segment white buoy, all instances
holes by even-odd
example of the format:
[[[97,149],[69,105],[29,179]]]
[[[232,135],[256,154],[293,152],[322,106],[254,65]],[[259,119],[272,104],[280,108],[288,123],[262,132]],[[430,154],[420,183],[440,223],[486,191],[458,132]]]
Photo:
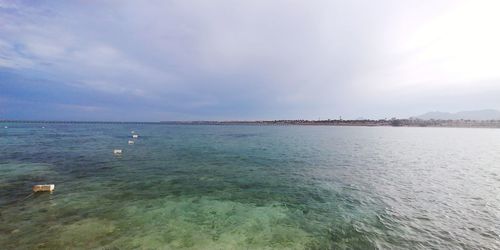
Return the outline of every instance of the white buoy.
[[[134,144],[134,141],[133,140],[129,140],[128,143],[130,145]]]
[[[9,127],[7,126],[3,127],[6,129]]]
[[[33,192],[43,192],[47,191],[50,192],[54,191],[55,187],[55,185],[53,184],[45,184],[43,185],[34,185],[32,188]]]
[[[133,134],[132,137],[134,138],[138,138],[140,136],[136,134]]]
[[[113,152],[115,155],[119,155],[122,154],[122,149],[114,149]]]
[[[134,134],[135,134],[135,131],[132,130],[131,133]]]

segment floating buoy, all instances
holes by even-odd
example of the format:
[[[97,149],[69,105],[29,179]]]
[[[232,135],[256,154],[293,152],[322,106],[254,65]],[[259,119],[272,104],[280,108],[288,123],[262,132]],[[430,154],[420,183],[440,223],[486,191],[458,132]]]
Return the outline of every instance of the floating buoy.
[[[41,185],[34,185],[32,188],[33,192],[53,192],[55,188],[55,185],[53,184],[45,184]]]
[[[130,145],[134,144],[134,141],[133,140],[129,140],[128,143]]]
[[[119,155],[122,154],[122,149],[114,149],[113,152],[115,155]]]
[[[131,131],[132,134],[135,134],[135,131]]]
[[[3,127],[6,129],[9,127],[7,126]]]
[[[132,136],[133,138],[137,138],[140,137],[136,134],[133,134]]]

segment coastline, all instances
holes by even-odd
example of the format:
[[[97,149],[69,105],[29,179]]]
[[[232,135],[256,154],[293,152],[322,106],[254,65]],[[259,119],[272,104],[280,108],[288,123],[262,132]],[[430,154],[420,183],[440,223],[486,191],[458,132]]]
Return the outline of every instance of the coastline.
[[[151,122],[129,121],[61,121],[39,120],[0,120],[0,124],[7,123],[49,124],[140,124],[163,125],[245,125],[268,126],[350,126],[373,127],[438,127],[461,128],[500,128],[500,120],[432,120],[410,119],[396,119],[366,120],[282,120],[267,120],[247,121],[243,120],[223,121],[167,121]]]

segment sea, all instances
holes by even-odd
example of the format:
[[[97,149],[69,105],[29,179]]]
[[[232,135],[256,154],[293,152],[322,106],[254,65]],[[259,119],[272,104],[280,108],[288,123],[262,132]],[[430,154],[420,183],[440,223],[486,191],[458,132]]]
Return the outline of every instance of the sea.
[[[379,127],[208,125],[69,123],[0,123],[0,249],[500,249],[500,129]],[[55,191],[31,193],[34,184],[55,184]],[[113,154],[114,149],[122,149],[122,154]]]

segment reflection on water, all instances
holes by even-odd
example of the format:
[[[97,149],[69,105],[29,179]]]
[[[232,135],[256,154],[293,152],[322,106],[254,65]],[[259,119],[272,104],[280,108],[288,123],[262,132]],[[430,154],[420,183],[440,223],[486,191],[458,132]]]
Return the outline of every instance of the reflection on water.
[[[37,124],[0,124],[10,128],[0,131],[0,245],[7,249],[20,248],[60,248],[227,249],[334,249],[407,248],[421,249],[436,248],[499,248],[500,182],[499,130],[485,129],[393,128],[231,126],[112,125],[100,124],[49,124],[43,129]],[[57,188],[53,194],[41,193],[28,197],[32,184],[53,182]],[[141,135],[133,145],[128,145],[131,129]],[[112,155],[115,148],[124,149],[121,157]]]

